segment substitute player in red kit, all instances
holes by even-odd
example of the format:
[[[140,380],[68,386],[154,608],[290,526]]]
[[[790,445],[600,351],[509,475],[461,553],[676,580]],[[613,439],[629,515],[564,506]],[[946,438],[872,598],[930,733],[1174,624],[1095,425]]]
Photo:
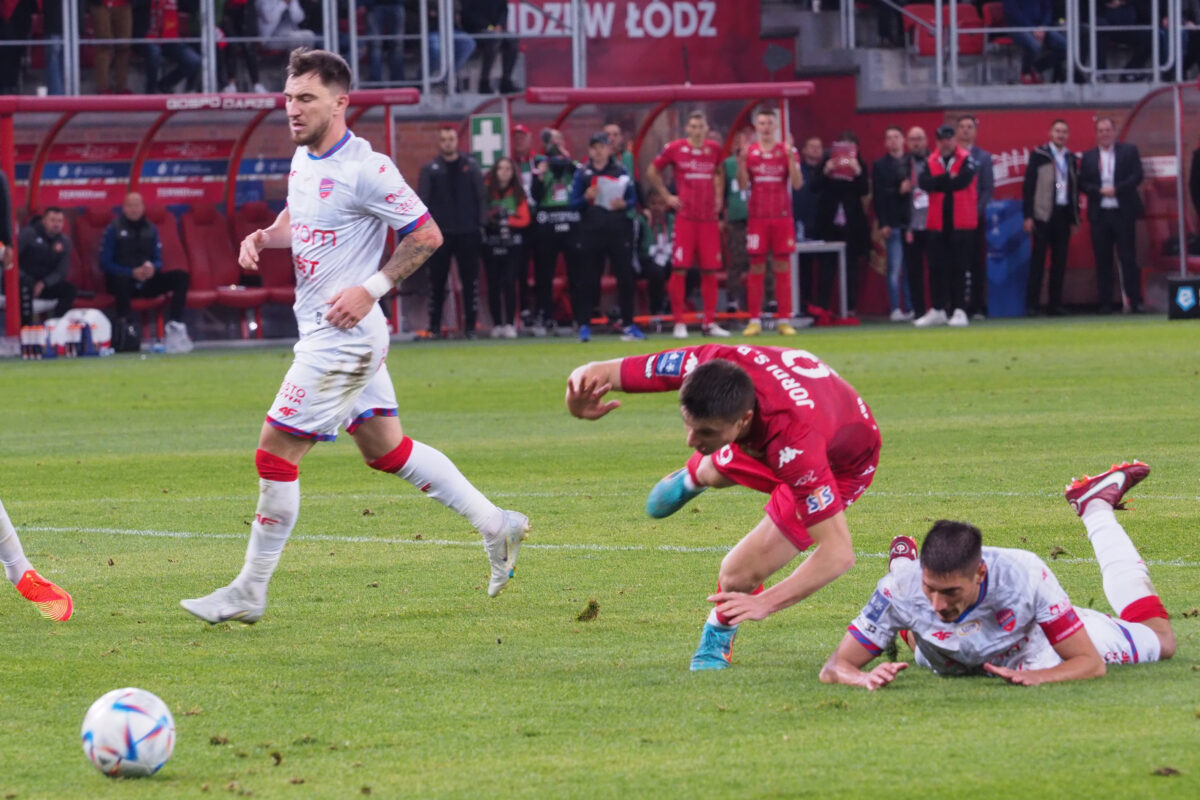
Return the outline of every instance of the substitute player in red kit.
[[[786,145],[777,140],[778,120],[775,111],[764,108],[756,112],[754,119],[757,140],[747,147],[738,166],[739,182],[749,189],[746,245],[749,258],[749,274],[747,278],[747,309],[751,317],[742,335],[754,336],[762,333],[761,318],[767,258],[772,258],[775,277],[775,293],[778,310],[777,330],[784,335],[794,335],[797,331],[792,324],[791,259],[795,249],[795,225],[793,217],[792,190],[799,190],[803,185],[798,152],[789,139]]]
[[[242,570],[233,582],[203,597],[181,600],[183,609],[212,624],[235,619],[249,625],[259,620],[266,609],[268,585],[300,512],[299,463],[316,442],[334,440],[340,427],[352,436],[367,466],[402,479],[467,519],[480,532],[492,567],[488,595],[496,596],[506,587],[529,522],[525,515],[497,507],[473,486],[443,453],[402,433],[396,395],[386,364],[389,340],[386,321],[377,301],[404,278],[416,272],[442,243],[441,230],[391,160],[348,130],[346,120],[351,74],[345,60],[332,52],[299,49],[291,52],[284,91],[286,113],[295,150],[288,181],[287,205],[271,226],[248,235],[241,244],[239,262],[244,269],[257,270],[261,249],[291,247],[297,282],[294,309],[300,336],[293,361],[263,422],[256,456],[260,493]],[[379,267],[389,227],[401,238],[387,262]]]
[[[752,346],[704,345],[581,365],[569,377],[566,394],[567,411],[582,419],[599,419],[622,404],[605,398],[609,391],[650,392],[678,390],[688,446],[696,450],[686,467],[664,478],[650,493],[646,510],[654,517],[667,517],[709,487],[745,486],[769,495],[764,518],[724,557],[720,569],[717,593],[707,598],[714,604],[691,664],[691,670],[722,669],[730,665],[732,644],[739,622],[760,619],[803,600],[853,567],[854,553],[844,511],[870,486],[879,460],[881,438],[871,411],[852,386],[811,353],[802,350]],[[763,582],[815,543],[815,549],[790,575],[764,591]]]
[[[668,292],[675,321],[674,338],[688,338],[688,329],[684,321],[687,269],[696,264],[701,270],[701,291],[703,306],[702,332],[709,336],[728,337],[730,333],[715,322],[718,299],[718,271],[721,266],[721,245],[718,221],[724,195],[724,179],[720,144],[707,138],[708,126],[704,112],[694,111],[688,115],[685,138],[668,143],[647,170],[647,177],[652,187],[666,197],[669,206],[676,211],[674,247],[672,257],[672,273],[668,283]],[[671,166],[678,194],[669,193],[663,179],[662,171]]]

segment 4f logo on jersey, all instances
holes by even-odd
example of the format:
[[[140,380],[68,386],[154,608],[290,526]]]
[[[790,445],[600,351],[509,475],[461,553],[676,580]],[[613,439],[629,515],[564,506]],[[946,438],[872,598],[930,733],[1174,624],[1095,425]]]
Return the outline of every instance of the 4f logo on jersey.
[[[940,641],[944,641],[950,638],[955,634],[949,631],[934,631],[931,635]]]
[[[1006,632],[1012,632],[1015,627],[1016,619],[1014,612],[1010,609],[1006,608],[996,612],[995,616],[997,624]]]
[[[319,183],[318,192],[320,199],[327,199],[333,190],[335,185],[334,181],[328,178],[324,178]]]
[[[822,486],[812,493],[806,499],[806,506],[809,514],[815,514],[828,508],[834,503],[834,495],[830,486]]]
[[[778,467],[781,468],[792,461],[798,456],[803,454],[803,450],[796,449],[789,447],[785,447],[779,452]]]

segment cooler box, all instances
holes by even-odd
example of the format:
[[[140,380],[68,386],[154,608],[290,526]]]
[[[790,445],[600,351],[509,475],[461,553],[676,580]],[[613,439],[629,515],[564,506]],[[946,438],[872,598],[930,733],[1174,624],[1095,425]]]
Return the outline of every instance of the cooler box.
[[[1200,319],[1200,275],[1188,275],[1186,276],[1168,276],[1167,281],[1168,295],[1168,319]]]

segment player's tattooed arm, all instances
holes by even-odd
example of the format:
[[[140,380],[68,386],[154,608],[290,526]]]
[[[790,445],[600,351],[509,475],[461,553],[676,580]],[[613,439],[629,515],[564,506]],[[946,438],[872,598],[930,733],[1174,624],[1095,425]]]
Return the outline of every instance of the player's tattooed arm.
[[[423,224],[405,236],[397,246],[388,262],[381,268],[381,272],[389,278],[394,285],[416,272],[443,243],[443,235],[435,221],[431,218]]]

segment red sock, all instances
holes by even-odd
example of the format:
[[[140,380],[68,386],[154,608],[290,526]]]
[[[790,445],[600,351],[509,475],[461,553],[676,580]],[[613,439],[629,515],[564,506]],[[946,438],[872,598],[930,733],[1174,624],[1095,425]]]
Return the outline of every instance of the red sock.
[[[676,323],[684,322],[686,294],[686,271],[673,271],[668,281],[668,292],[673,316]]]
[[[1157,595],[1150,595],[1133,602],[1120,612],[1120,618],[1125,621],[1132,622],[1142,622],[1148,619],[1155,618],[1169,619],[1169,616]]]
[[[761,315],[764,292],[765,274],[752,271],[746,276],[747,310],[751,319],[760,319]]]
[[[717,621],[722,625],[727,626],[730,624],[727,618],[723,616],[720,612],[716,612]],[[765,587],[764,584],[760,584],[756,589],[751,592],[752,595],[756,595],[762,593]],[[720,583],[718,580],[717,589],[718,592],[722,591]]]
[[[792,278],[791,269],[775,271],[775,294],[778,310],[778,318],[785,321],[790,320],[793,314],[791,283]]]
[[[701,285],[701,292],[704,309],[704,324],[710,324],[714,323],[718,299],[718,278],[716,272],[711,270],[702,272]]]

